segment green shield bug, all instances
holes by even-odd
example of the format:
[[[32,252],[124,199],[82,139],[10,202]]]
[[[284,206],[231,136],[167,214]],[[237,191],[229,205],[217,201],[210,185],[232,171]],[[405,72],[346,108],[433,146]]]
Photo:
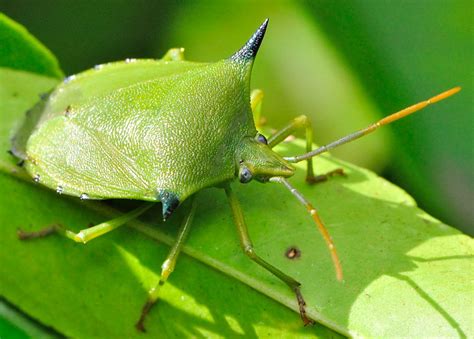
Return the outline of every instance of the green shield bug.
[[[69,77],[29,112],[23,125],[12,140],[12,153],[19,158],[34,181],[64,194],[86,199],[134,199],[161,203],[163,219],[168,219],[175,209],[186,199],[192,200],[189,210],[183,220],[176,242],[163,264],[160,280],[149,293],[136,327],[143,331],[145,317],[158,298],[160,289],[174,269],[179,253],[188,234],[197,206],[194,196],[201,190],[210,187],[221,187],[225,190],[240,237],[241,246],[247,256],[288,285],[295,294],[304,325],[312,323],[305,313],[305,302],[300,291],[300,283],[262,259],[254,250],[238,200],[231,187],[232,182],[248,183],[253,180],[263,183],[281,183],[305,207],[327,243],[338,279],[342,280],[342,270],[333,242],[315,208],[287,179],[295,173],[292,163],[307,161],[306,181],[310,184],[325,180],[330,175],[343,174],[340,169],[315,177],[313,170],[312,157],[373,132],[380,126],[388,124],[458,92],[457,87],[395,113],[369,126],[319,148],[313,149],[313,129],[306,116],[299,116],[267,139],[257,131],[253,116],[259,116],[263,92],[256,90],[250,93],[250,79],[253,62],[264,36],[268,23],[266,19],[243,47],[230,57],[215,63],[185,62],[182,49],[172,49],[160,60],[129,60],[99,66],[74,76]],[[21,239],[34,238],[57,232],[77,242],[85,243],[122,225],[145,212],[153,204],[146,204],[113,220],[88,228],[76,233],[56,225],[37,232],[18,232]],[[306,154],[283,158],[271,149],[297,130],[302,128],[306,131]]]

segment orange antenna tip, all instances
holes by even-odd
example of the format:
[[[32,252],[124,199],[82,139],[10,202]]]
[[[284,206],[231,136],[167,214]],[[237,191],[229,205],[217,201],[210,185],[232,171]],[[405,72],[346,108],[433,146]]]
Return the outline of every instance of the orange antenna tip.
[[[437,95],[428,100],[431,103],[435,103],[439,101],[443,100],[457,93],[461,90],[461,87],[458,86],[451,89]]]

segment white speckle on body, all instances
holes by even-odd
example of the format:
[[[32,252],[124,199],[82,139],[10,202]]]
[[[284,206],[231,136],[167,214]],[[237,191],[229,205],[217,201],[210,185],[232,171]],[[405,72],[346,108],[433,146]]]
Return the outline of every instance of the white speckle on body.
[[[64,83],[68,83],[75,79],[76,77],[76,75],[73,75],[69,76],[64,79]]]

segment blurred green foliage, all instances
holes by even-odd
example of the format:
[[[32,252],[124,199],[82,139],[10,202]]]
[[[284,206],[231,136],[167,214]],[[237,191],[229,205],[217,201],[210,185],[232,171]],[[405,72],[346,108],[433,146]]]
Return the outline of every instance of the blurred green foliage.
[[[0,12],[0,40],[1,44],[0,67],[5,67],[22,70],[45,75],[51,77],[61,78],[64,76],[59,67],[57,60],[50,54],[48,50],[29,34],[25,28],[7,17]],[[9,28],[14,27],[14,29]]]
[[[265,16],[271,17],[269,31],[255,66],[254,85],[265,90],[264,112],[271,126],[278,127],[295,115],[308,113],[314,121],[316,142],[322,144],[364,126],[369,120],[392,112],[456,85],[463,86],[463,91],[459,94],[361,141],[348,146],[335,153],[349,160],[375,169],[408,190],[429,213],[470,233],[474,233],[472,204],[474,200],[473,101],[473,4],[470,0],[398,1],[355,0],[347,1],[206,1],[198,4],[193,1],[170,2],[146,1],[63,1],[43,0],[40,5],[34,0],[4,1],[0,2],[0,10],[24,25],[56,55],[67,73],[72,74],[103,62],[131,57],[160,57],[169,47],[182,46],[187,48],[187,57],[192,60],[214,60],[230,55],[237,47],[235,41],[243,42]],[[359,89],[360,95],[348,98],[346,86]]]

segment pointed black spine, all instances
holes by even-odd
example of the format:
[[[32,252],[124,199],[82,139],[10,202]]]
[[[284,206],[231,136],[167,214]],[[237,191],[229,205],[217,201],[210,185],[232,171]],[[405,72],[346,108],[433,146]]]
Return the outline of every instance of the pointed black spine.
[[[265,34],[269,19],[267,18],[242,48],[230,57],[231,60],[239,62],[244,62],[246,63],[254,59],[258,51],[262,41]]]
[[[176,195],[176,194],[167,190],[160,190],[158,194],[159,200],[161,201],[162,205],[162,210],[163,220],[166,221],[171,215],[178,206],[180,202]]]

